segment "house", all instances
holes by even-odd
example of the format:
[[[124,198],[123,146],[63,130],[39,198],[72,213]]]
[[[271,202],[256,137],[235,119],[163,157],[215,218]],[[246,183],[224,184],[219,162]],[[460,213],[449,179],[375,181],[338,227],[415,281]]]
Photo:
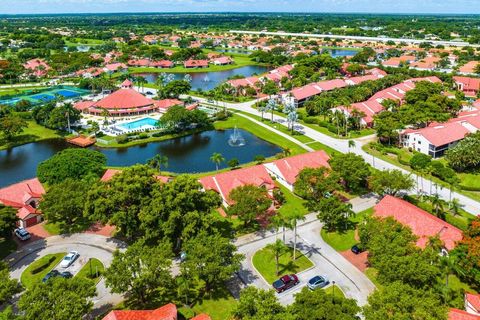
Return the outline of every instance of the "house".
[[[226,56],[220,56],[222,57],[218,57],[211,60],[214,65],[228,65],[233,63],[234,62],[230,57]]]
[[[283,100],[287,101],[289,96],[294,100],[292,102],[297,106],[304,104],[308,100],[317,95],[325,91],[329,91],[334,89],[341,88],[348,86],[348,84],[342,79],[335,79],[333,80],[327,80],[314,83],[308,84],[302,87],[296,88],[292,90],[287,94],[283,96]]]
[[[151,63],[152,62],[148,59],[132,59],[127,62],[127,63],[129,66],[138,67],[149,67]]]
[[[0,189],[0,203],[6,206],[10,206],[17,209],[18,225],[25,228],[32,226],[43,221],[43,216],[38,210],[38,205],[41,198],[45,191],[41,183],[36,177],[32,179],[23,181]]]
[[[211,320],[211,317],[209,315],[205,314],[200,314],[194,317],[190,319],[192,320]]]
[[[480,295],[477,294],[465,293],[464,298],[464,302],[465,310],[462,310],[453,308],[449,309],[448,320],[480,320]]]
[[[24,64],[23,67],[37,77],[42,77],[46,75],[51,68],[43,59],[31,59]]]
[[[91,68],[80,70],[76,72],[76,75],[85,78],[94,78],[99,76],[105,72],[104,69],[95,67],[91,67]]]
[[[203,186],[205,190],[212,190],[218,193],[222,198],[224,206],[227,207],[233,203],[233,202],[229,197],[231,191],[239,186],[252,185],[259,187],[263,187],[272,195],[275,188],[274,182],[266,169],[263,165],[256,165],[256,166],[239,169],[221,173],[201,178],[199,181]]]
[[[406,64],[408,65],[416,60],[416,57],[414,56],[408,55],[404,55],[400,57],[393,57],[389,59],[382,62],[383,67],[384,66],[391,67],[399,67],[402,65]]]
[[[480,91],[480,78],[476,78],[459,76],[454,76],[453,79],[458,89],[459,90],[463,92],[467,97],[477,97]]]
[[[478,61],[469,61],[469,62],[459,68],[459,72],[463,74],[474,74],[476,70],[478,64],[480,64],[480,62]]]
[[[155,61],[151,63],[152,68],[153,67],[160,68],[171,68],[175,65],[174,64],[172,61],[168,60],[161,60],[159,61]]]
[[[177,320],[177,308],[173,303],[169,303],[169,304],[153,310],[114,310],[107,314],[102,320]]]
[[[128,69],[127,65],[123,63],[109,63],[104,66],[104,71],[111,74],[115,72],[126,72]]]
[[[421,248],[425,248],[428,244],[429,238],[437,236],[442,242],[445,249],[449,251],[455,248],[457,242],[463,239],[463,234],[461,230],[453,226],[431,214],[402,199],[387,195],[374,207],[374,216],[382,218],[391,217],[403,225],[409,227],[418,238],[416,245]]]
[[[292,191],[298,175],[304,168],[317,168],[324,167],[331,168],[328,162],[330,158],[326,152],[322,150],[313,152],[298,155],[277,160],[271,163],[264,164],[267,171],[280,183]]]
[[[197,60],[191,59],[184,62],[184,67],[187,68],[208,68],[208,64],[209,64],[208,60]]]
[[[258,85],[261,83],[260,78],[255,76],[250,77],[238,79],[232,79],[227,81],[228,84],[237,91],[248,87],[253,88],[256,90],[258,89]],[[245,91],[240,93],[245,94]]]

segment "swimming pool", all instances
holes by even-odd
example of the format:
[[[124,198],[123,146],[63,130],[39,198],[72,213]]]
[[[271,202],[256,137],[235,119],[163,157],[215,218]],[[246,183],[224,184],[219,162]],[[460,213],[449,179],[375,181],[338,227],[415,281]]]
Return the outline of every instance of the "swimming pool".
[[[159,127],[158,120],[151,118],[144,118],[130,122],[124,123],[119,125],[120,128],[128,130],[147,129],[154,129]]]

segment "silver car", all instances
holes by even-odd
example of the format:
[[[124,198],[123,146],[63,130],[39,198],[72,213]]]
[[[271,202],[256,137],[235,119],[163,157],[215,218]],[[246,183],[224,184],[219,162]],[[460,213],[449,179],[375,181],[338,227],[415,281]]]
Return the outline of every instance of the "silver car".
[[[327,277],[325,276],[319,276],[317,275],[309,280],[307,284],[308,288],[312,290],[319,289],[317,288],[322,288],[328,285],[329,283],[329,281]]]
[[[60,267],[65,268],[69,267],[79,256],[79,253],[76,251],[70,251],[62,260],[60,264]]]

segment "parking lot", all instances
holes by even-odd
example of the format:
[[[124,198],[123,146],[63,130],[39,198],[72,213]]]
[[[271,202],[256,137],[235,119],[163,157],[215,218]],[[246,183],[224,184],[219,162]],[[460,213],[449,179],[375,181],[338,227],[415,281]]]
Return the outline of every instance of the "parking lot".
[[[89,260],[90,257],[85,256],[84,257],[83,252],[79,252],[80,256],[68,267],[64,268],[60,266],[60,262],[57,266],[55,266],[53,270],[56,270],[60,272],[68,271],[69,272],[74,276],[81,270],[84,265],[86,265]]]

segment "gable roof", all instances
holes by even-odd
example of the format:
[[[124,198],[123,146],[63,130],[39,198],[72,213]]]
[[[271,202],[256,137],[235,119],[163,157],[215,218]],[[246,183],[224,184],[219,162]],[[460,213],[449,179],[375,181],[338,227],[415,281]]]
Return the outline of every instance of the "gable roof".
[[[478,294],[465,293],[465,300],[478,312],[480,312],[480,295]]]
[[[462,240],[463,234],[461,230],[455,227],[427,212],[404,200],[392,196],[386,195],[374,208],[374,215],[381,218],[392,217],[397,221],[402,224],[409,227],[418,238],[416,245],[421,248],[425,248],[429,240],[429,238],[438,235],[447,250],[451,250],[456,246],[456,242]]]
[[[448,320],[480,320],[480,316],[468,313],[468,312],[461,310],[453,308],[451,308],[448,314]]]
[[[104,320],[177,320],[177,308],[172,302],[166,305],[154,310],[113,310],[102,319]]]
[[[330,158],[326,152],[322,150],[318,151],[298,155],[277,160],[273,162],[287,182],[292,185],[295,183],[297,177],[301,170],[308,168],[330,167],[328,162]]]
[[[8,204],[10,206],[17,208],[23,207],[29,199],[34,198],[39,198],[46,192],[37,177],[32,179],[26,180],[0,189],[0,203]]]
[[[196,316],[189,320],[211,320],[211,317],[209,315],[205,314],[200,314]]]

